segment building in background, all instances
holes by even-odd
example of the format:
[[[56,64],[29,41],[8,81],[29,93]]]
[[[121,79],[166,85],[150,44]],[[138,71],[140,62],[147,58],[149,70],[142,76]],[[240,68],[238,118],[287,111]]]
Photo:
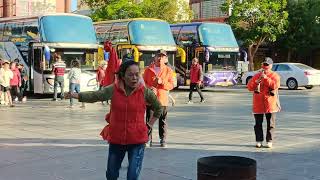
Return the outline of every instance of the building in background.
[[[221,5],[227,0],[190,0],[189,3],[190,6],[193,12],[194,17],[193,21],[207,21],[224,22],[225,20],[228,16],[227,14],[222,12],[220,9]]]
[[[38,15],[46,13],[54,13],[59,12],[61,13],[66,12],[70,12],[71,10],[71,0],[0,0],[0,17],[24,16],[37,15]]]

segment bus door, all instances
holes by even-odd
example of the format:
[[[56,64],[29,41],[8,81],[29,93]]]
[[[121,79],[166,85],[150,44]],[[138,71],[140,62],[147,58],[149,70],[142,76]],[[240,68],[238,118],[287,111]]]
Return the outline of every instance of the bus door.
[[[42,47],[32,47],[31,58],[30,57],[31,61],[30,60],[32,73],[33,89],[34,93],[38,93],[42,94],[44,92],[43,81],[43,76],[42,59],[43,56]]]

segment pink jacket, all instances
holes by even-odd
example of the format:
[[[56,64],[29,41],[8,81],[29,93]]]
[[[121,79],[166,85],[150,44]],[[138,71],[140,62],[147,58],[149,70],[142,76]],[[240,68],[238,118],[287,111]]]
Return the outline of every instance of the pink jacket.
[[[18,68],[14,68],[16,69],[11,69],[11,70],[13,73],[13,77],[10,81],[10,86],[20,86],[21,84],[21,79],[20,72]]]

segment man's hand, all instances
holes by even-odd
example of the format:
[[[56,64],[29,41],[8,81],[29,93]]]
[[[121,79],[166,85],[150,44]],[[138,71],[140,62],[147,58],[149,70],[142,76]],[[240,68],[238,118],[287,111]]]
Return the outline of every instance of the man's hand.
[[[150,136],[151,135],[153,126],[149,124],[149,122],[146,123],[148,130],[148,136]]]
[[[156,82],[161,85],[162,83],[163,85],[163,80],[159,77],[156,77]]]

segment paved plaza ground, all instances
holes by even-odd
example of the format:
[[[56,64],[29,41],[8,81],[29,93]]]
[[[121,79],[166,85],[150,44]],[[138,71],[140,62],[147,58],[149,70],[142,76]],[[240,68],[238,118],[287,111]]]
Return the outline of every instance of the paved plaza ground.
[[[146,148],[141,180],[195,180],[197,175],[197,159],[206,156],[225,155],[242,156],[252,158],[257,161],[257,180],[320,180],[320,87],[310,90],[281,90],[281,102],[283,109],[277,116],[276,138],[273,149],[256,149],[253,128],[254,121],[251,112],[251,101],[252,95],[243,88],[220,88],[208,90],[204,93],[207,101],[203,104],[198,103],[199,99],[196,93],[194,99],[195,103],[191,105],[186,104],[188,91],[176,91],[171,93],[177,100],[177,105],[169,109],[169,126],[168,149],[161,149],[157,143],[155,147]],[[103,118],[109,107],[100,103],[90,104],[84,109],[76,107],[72,109],[68,109],[68,101],[53,102],[46,98],[36,98],[24,104],[18,104],[16,108],[0,107],[0,180],[104,180],[108,144],[100,139],[99,133],[105,124]],[[125,160],[121,169],[121,179],[126,179],[127,160]],[[157,139],[157,132],[153,132]]]

